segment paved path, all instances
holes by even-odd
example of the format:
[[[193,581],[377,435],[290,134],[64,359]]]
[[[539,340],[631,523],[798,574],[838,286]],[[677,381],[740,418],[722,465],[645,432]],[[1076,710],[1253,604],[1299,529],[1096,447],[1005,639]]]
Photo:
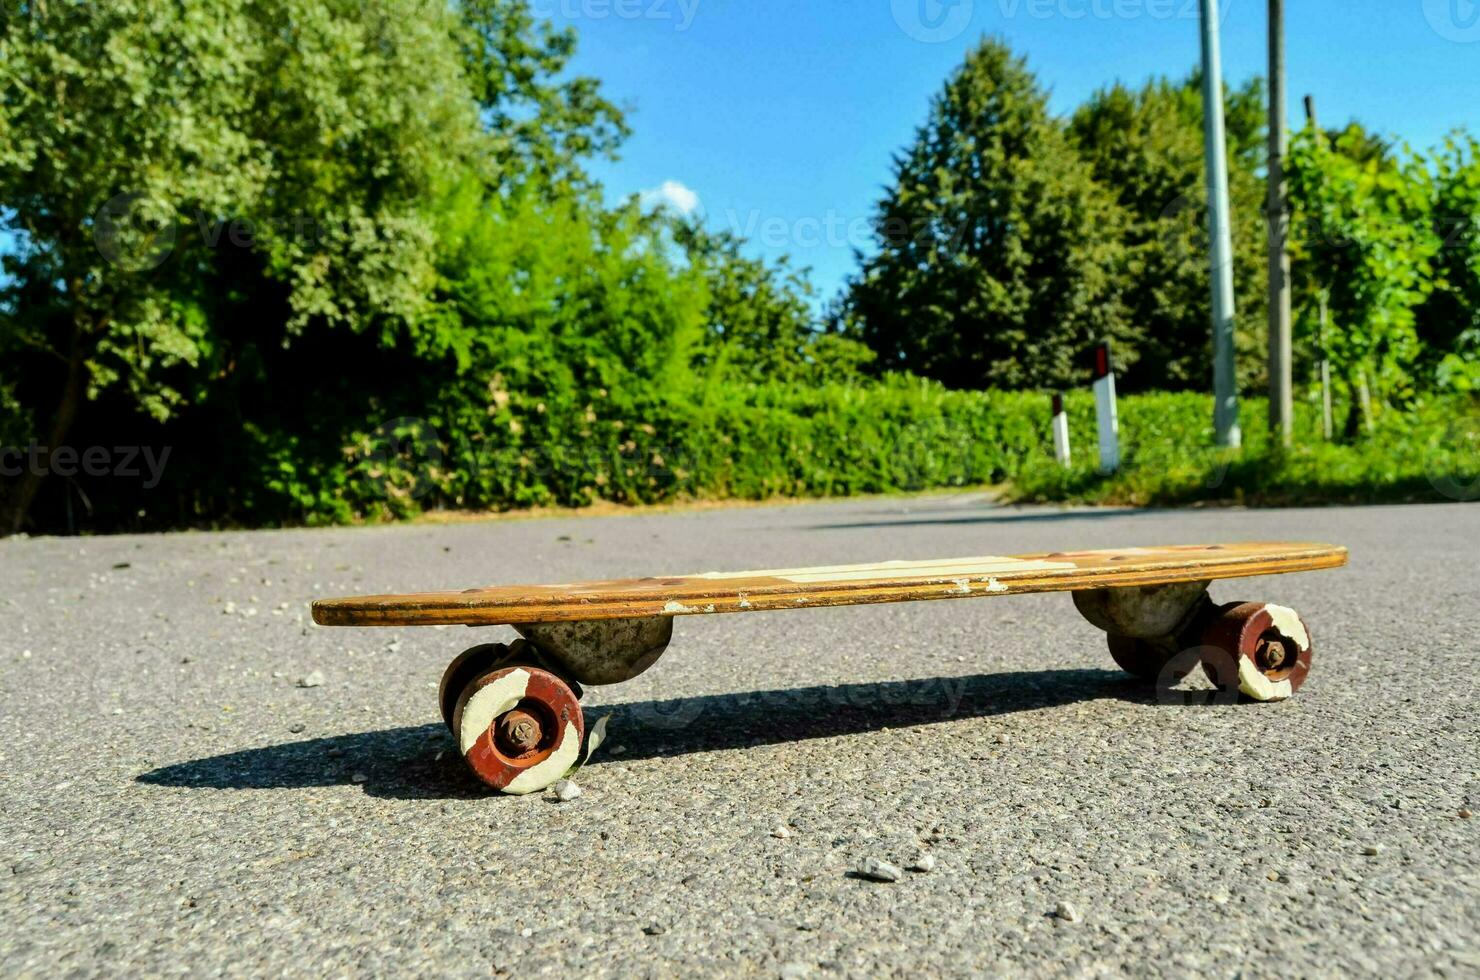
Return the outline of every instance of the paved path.
[[[1480,803],[1480,685],[1476,669],[1480,506],[1149,512],[997,509],[979,497],[959,496],[622,516],[332,530],[0,541],[0,969],[7,975],[441,973],[456,975],[824,975],[1001,973],[1316,974],[1480,971],[1480,821],[1459,816]],[[1303,611],[1317,642],[1315,673],[1287,704],[1198,707],[1164,704],[1126,681],[1063,594],[680,620],[670,654],[638,682],[590,692],[588,718],[612,711],[609,743],[578,778],[586,793],[571,803],[483,796],[461,769],[435,711],[435,685],[446,659],[476,638],[465,629],[326,630],[306,619],[313,595],[820,563],[1257,538],[1327,539],[1351,545],[1354,564],[1341,571],[1215,585],[1215,598],[1279,599]],[[903,863],[925,849],[936,869],[885,885],[849,876],[866,855]],[[1078,910],[1077,923],[1052,915],[1062,901]]]

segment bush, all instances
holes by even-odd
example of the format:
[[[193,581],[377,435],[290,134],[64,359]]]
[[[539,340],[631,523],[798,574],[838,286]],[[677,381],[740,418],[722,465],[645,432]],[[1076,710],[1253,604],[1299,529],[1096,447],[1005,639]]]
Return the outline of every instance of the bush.
[[[1297,402],[1295,444],[1288,451],[1269,442],[1265,400],[1249,398],[1241,401],[1245,446],[1234,453],[1214,447],[1210,397],[1192,393],[1152,393],[1120,400],[1123,464],[1119,474],[1106,478],[1098,475],[1092,398],[1085,393],[1066,400],[1077,453],[1073,467],[1065,469],[1038,455],[1020,469],[1013,491],[1019,500],[1155,505],[1219,502],[1267,506],[1324,503],[1369,503],[1389,501],[1472,499],[1480,495],[1480,400],[1462,396],[1438,397],[1419,402],[1406,412],[1388,411],[1379,416],[1373,434],[1351,442],[1327,442],[1322,438],[1318,403]]]

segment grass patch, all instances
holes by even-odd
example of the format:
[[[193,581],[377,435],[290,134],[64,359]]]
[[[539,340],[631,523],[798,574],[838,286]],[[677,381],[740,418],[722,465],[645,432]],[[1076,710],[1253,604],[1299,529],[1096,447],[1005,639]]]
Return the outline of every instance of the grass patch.
[[[1213,443],[1211,398],[1205,395],[1160,393],[1128,397],[1120,401],[1123,460],[1120,472],[1106,478],[1096,473],[1097,455],[1092,397],[1080,394],[1069,398],[1071,438],[1076,451],[1074,465],[1065,469],[1040,454],[1027,460],[1013,479],[1010,495],[1020,501],[1137,505],[1240,504],[1259,506],[1461,500],[1480,499],[1480,401],[1463,395],[1426,399],[1404,412],[1389,409],[1380,416],[1374,432],[1350,442],[1325,442],[1320,432],[1319,407],[1309,403],[1297,404],[1295,443],[1288,450],[1270,442],[1264,399],[1244,399],[1241,404],[1245,445],[1238,451],[1219,450]]]

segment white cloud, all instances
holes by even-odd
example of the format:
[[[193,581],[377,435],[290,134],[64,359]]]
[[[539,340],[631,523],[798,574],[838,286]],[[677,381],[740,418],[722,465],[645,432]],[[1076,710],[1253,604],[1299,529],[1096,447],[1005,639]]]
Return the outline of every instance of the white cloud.
[[[642,191],[638,197],[643,208],[666,207],[672,208],[682,215],[689,215],[699,208],[700,202],[698,194],[677,180],[667,180],[657,187]]]

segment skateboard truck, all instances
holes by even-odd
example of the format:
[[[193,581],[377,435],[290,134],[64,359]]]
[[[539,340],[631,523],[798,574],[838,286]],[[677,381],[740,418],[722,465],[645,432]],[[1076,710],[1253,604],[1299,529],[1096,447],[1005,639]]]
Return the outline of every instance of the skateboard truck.
[[[583,684],[602,685],[628,681],[650,668],[669,646],[675,616],[1068,590],[1079,613],[1104,632],[1114,662],[1133,675],[1159,684],[1179,679],[1199,664],[1219,687],[1257,701],[1280,701],[1298,690],[1311,668],[1311,636],[1298,615],[1287,607],[1258,603],[1215,604],[1207,592],[1211,580],[1339,567],[1347,561],[1346,549],[1324,544],[1254,543],[914,561],[536,586],[505,586],[451,592],[353,597],[314,602],[313,619],[322,625],[512,625],[520,639],[471,647],[448,664],[438,689],[442,715],[468,765],[483,783],[514,795],[541,790],[565,775],[578,760],[587,733],[579,702]]]
[[[567,675],[582,683],[596,685],[616,684],[634,678],[653,665],[666,649],[672,637],[673,619],[672,615],[617,619],[521,624],[515,624],[514,629],[563,667]]]
[[[1256,701],[1282,700],[1296,692],[1308,674],[1312,652],[1308,629],[1294,610],[1272,604],[1248,603],[1215,604],[1207,593],[1208,581],[1074,591],[1073,602],[1085,619],[1106,632],[1109,652],[1120,668],[1141,679],[1170,684],[1179,681],[1190,667],[1198,664],[1218,687],[1231,690],[1235,685],[1243,696]],[[1196,664],[1173,663],[1182,659],[1192,659]],[[1193,654],[1192,658],[1178,658],[1184,652]]]

